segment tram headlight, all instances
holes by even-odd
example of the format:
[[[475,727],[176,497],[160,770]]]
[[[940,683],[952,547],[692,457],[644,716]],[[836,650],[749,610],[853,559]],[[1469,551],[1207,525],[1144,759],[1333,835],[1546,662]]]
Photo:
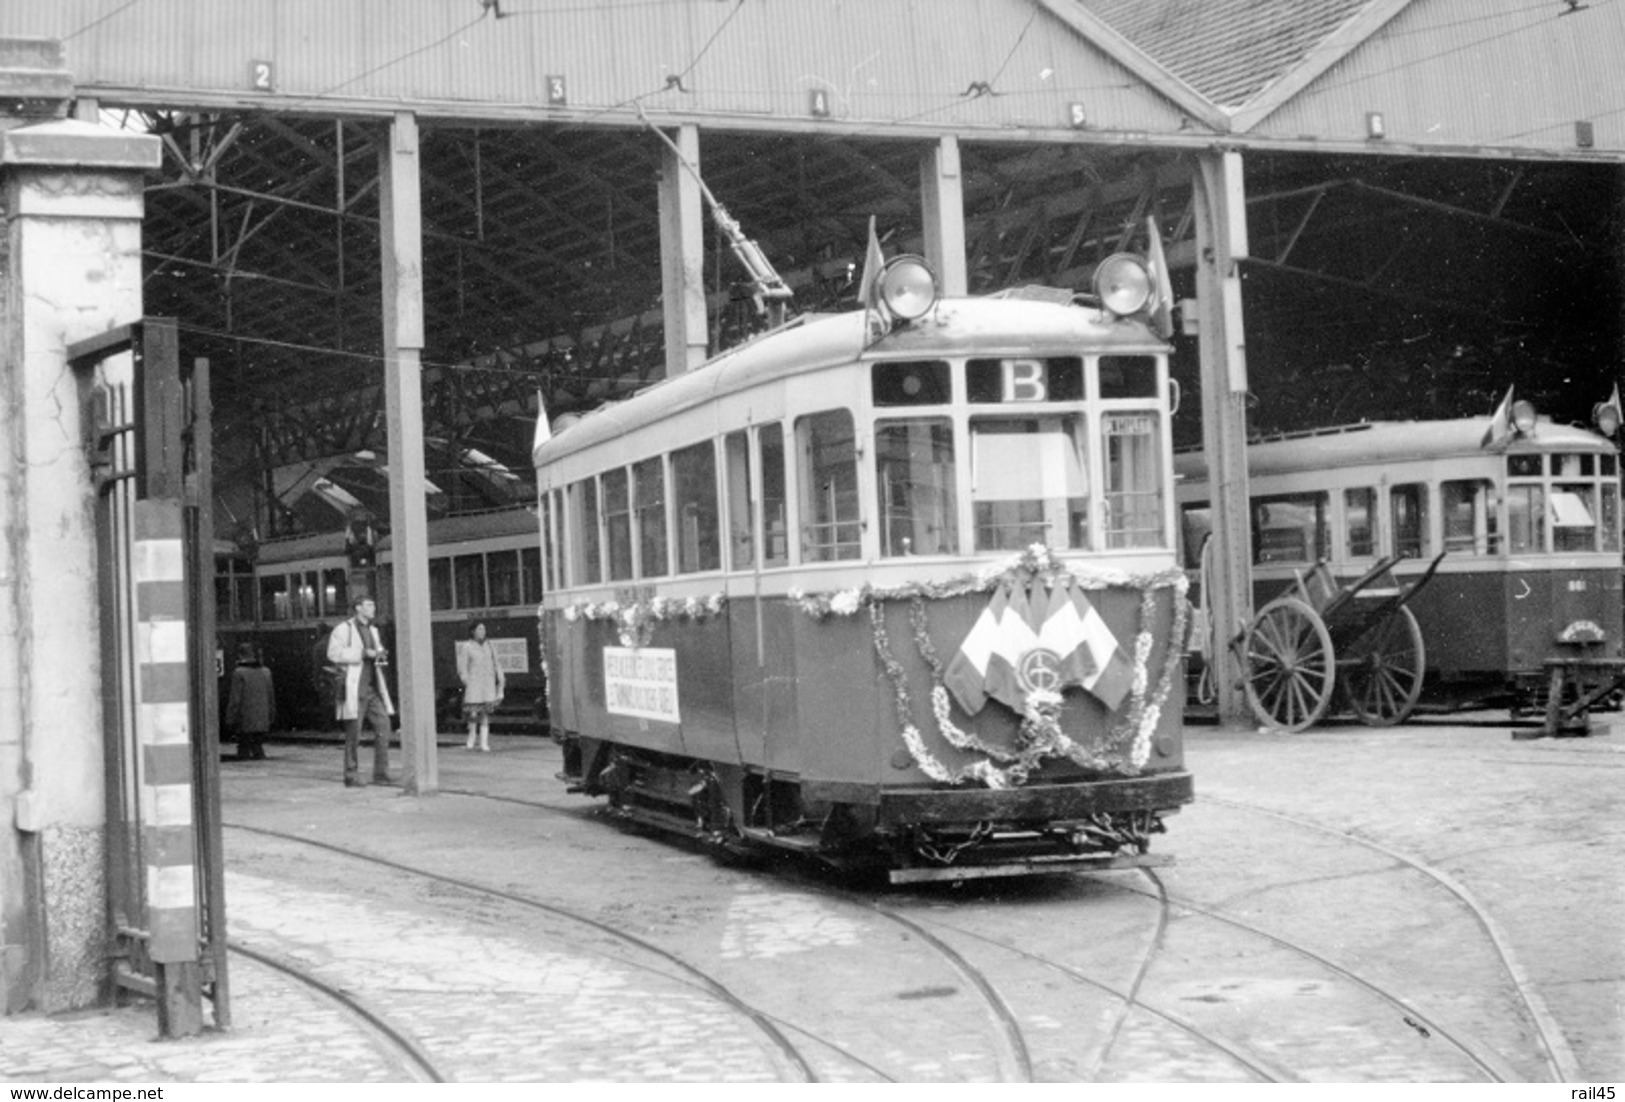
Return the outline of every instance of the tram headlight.
[[[1533,431],[1536,425],[1537,417],[1534,406],[1526,400],[1515,400],[1511,409],[1511,421],[1514,428],[1520,435],[1528,435]]]
[[[1141,258],[1126,252],[1110,255],[1097,266],[1094,277],[1094,290],[1103,307],[1115,316],[1124,317],[1141,312],[1151,303],[1155,286],[1150,270]]]
[[[886,263],[877,281],[880,300],[893,317],[911,321],[922,316],[932,308],[938,296],[935,274],[923,258],[912,255],[899,255]]]
[[[1611,402],[1600,402],[1593,408],[1593,422],[1597,429],[1602,435],[1611,437],[1619,430],[1621,421],[1621,411]]]

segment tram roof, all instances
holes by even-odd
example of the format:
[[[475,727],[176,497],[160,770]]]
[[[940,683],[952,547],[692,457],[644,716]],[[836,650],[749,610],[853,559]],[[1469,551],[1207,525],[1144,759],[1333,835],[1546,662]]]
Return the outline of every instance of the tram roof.
[[[845,363],[911,356],[953,356],[966,352],[1031,354],[1035,349],[1077,347],[1093,351],[1163,353],[1168,349],[1143,324],[1112,319],[1097,309],[1048,301],[993,297],[945,299],[925,318],[865,346],[867,330],[864,311],[805,316],[732,349],[683,374],[658,382],[628,399],[592,410],[535,449],[532,457],[538,467],[606,441],[615,439],[710,401],[777,380]]]
[[[1400,463],[1493,454],[1564,451],[1614,452],[1614,446],[1607,438],[1582,427],[1557,423],[1541,417],[1531,436],[1515,438],[1505,445],[1486,448],[1483,442],[1491,421],[1487,417],[1462,419],[1365,423],[1285,436],[1250,443],[1247,450],[1249,474],[1260,475],[1369,465],[1385,461]],[[1206,479],[1203,451],[1180,452],[1174,459],[1177,475],[1196,481]]]

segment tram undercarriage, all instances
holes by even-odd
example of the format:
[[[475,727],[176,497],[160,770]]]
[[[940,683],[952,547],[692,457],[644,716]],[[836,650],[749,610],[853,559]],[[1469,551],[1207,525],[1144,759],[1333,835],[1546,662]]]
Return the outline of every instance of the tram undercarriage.
[[[730,854],[799,853],[840,870],[886,870],[891,883],[971,879],[1064,871],[1153,867],[1169,864],[1172,858],[1148,853],[1151,836],[1165,831],[1163,817],[1192,799],[1192,778],[1185,772],[1128,778],[1114,777],[1004,789],[896,787],[811,781],[564,735],[564,769],[559,775],[572,792],[607,798],[613,815],[697,840]]]

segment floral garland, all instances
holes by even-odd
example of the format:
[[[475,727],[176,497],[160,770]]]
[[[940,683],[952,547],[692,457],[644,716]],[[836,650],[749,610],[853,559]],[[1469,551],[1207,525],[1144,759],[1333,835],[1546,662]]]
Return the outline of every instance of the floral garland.
[[[814,618],[851,614],[866,604],[869,610],[875,650],[892,683],[901,736],[916,764],[932,779],[956,785],[973,779],[995,789],[1022,784],[1044,758],[1063,756],[1085,767],[1138,774],[1150,758],[1151,741],[1180,666],[1181,646],[1188,616],[1186,575],[1178,569],[1137,577],[1104,571],[1087,577],[1074,574],[1037,543],[1001,567],[940,585],[914,584],[883,589],[867,586],[821,598],[793,591],[789,597]],[[1114,586],[1139,588],[1141,596],[1129,706],[1123,718],[1097,746],[1081,746],[1059,727],[1063,696],[1051,690],[1027,693],[1016,750],[995,746],[953,724],[943,665],[929,636],[924,600],[926,596],[941,597],[985,591],[1006,583],[1029,585],[1035,581],[1097,589]],[[943,738],[958,750],[979,752],[986,757],[952,770],[930,753],[914,720],[904,670],[892,652],[882,613],[884,600],[908,598],[914,642],[933,679],[932,710]],[[1173,617],[1164,664],[1149,700],[1147,694],[1157,591],[1174,590]],[[1126,744],[1126,752],[1114,757],[1110,748]]]
[[[658,597],[623,604],[614,600],[602,602],[575,602],[561,609],[565,620],[572,623],[582,620],[612,621],[617,625],[619,642],[626,647],[642,647],[647,645],[651,637],[654,623],[662,621],[703,621],[721,614],[728,600],[724,594],[718,593],[707,597],[667,598]]]

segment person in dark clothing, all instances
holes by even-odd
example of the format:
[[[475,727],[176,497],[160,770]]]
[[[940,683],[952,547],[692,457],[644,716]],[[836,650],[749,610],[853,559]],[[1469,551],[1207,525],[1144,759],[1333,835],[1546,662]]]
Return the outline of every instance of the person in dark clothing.
[[[276,708],[272,674],[260,661],[253,644],[244,642],[238,646],[237,664],[233,672],[227,705],[226,724],[228,731],[235,733],[237,744],[236,760],[263,760],[265,756],[263,741],[275,724]]]

